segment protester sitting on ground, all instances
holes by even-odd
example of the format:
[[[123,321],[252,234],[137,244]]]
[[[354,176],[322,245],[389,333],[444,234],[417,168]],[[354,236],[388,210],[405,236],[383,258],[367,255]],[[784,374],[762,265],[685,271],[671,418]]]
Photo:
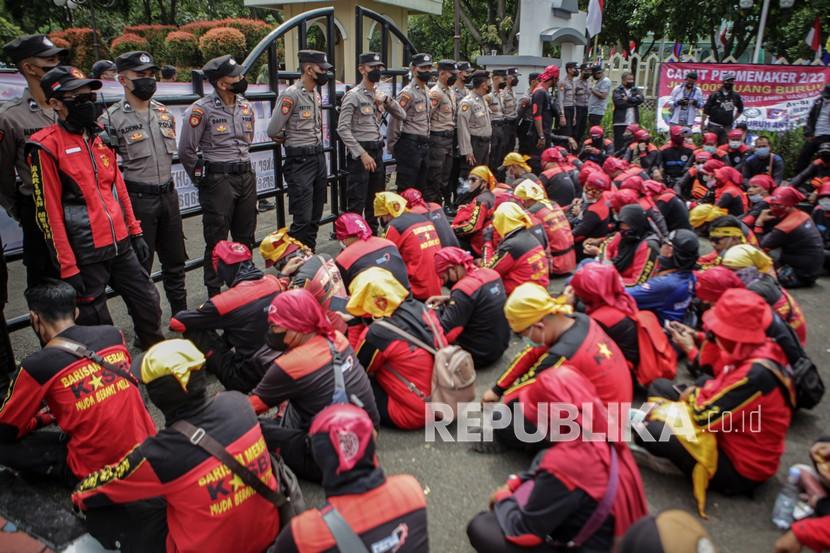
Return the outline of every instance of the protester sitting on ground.
[[[747,197],[749,201],[749,208],[745,215],[741,219],[743,223],[752,228],[755,224],[760,214],[765,210],[769,209],[768,199],[775,189],[775,183],[769,175],[763,174],[754,176],[750,179],[747,185]],[[765,227],[765,231],[770,230]]]
[[[532,216],[542,224],[547,237],[550,259],[550,275],[563,275],[571,273],[576,268],[576,257],[571,229],[565,214],[558,204],[550,201],[546,198],[544,190],[539,184],[526,180],[519,183],[515,189],[515,196]]]
[[[493,227],[500,240],[491,259],[484,258],[485,266],[494,270],[501,275],[508,296],[519,284],[532,281],[545,286],[549,283],[549,270],[545,248],[531,231],[533,223],[529,215],[524,209],[514,202],[506,202],[497,207],[493,217]]]
[[[761,297],[749,290],[733,289],[724,293],[714,306],[703,314],[704,329],[713,334],[722,358],[730,367],[711,379],[699,381],[695,386],[676,385],[669,380],[657,380],[650,385],[649,396],[679,403],[677,407],[666,409],[652,409],[644,423],[638,423],[638,429],[647,432],[653,439],[643,438],[638,431],[634,433],[637,444],[654,456],[667,458],[686,475],[692,478],[699,511],[704,513],[706,486],[727,495],[750,495],[761,484],[775,475],[782,455],[794,405],[794,390],[790,379],[783,369],[787,362],[784,351],[764,334],[772,319],[772,311]],[[754,431],[755,426],[732,424],[746,413],[758,413],[761,432]],[[676,433],[669,429],[678,427],[678,418],[667,423],[666,416],[676,417],[683,413],[689,416],[687,423],[680,426],[685,431]],[[663,432],[670,432],[669,441],[659,439]]]
[[[505,183],[515,188],[516,184],[528,179],[534,182],[540,182],[538,177],[532,172],[530,165],[526,162],[531,158],[529,156],[523,155],[517,152],[510,152],[504,157],[500,170],[505,170]]]
[[[575,214],[575,219],[572,223],[574,240],[578,247],[577,255],[579,259],[592,256],[584,251],[583,243],[593,238],[603,239],[614,231],[616,226],[613,219],[609,203],[604,194],[612,189],[610,178],[601,171],[593,171],[588,174],[584,187],[584,206],[582,200],[575,200],[572,206],[572,214]]]
[[[626,534],[619,543],[619,553],[717,553],[718,550],[708,532],[695,517],[682,510],[666,510],[654,516],[650,515],[645,516],[631,526]]]
[[[473,549],[480,553],[503,553],[525,551],[549,551],[552,543],[575,543],[567,549],[582,551],[612,551],[616,539],[624,534],[633,523],[648,514],[648,507],[639,471],[627,445],[623,441],[587,440],[582,437],[560,441],[538,453],[527,472],[509,477],[506,483],[490,495],[490,510],[477,514],[466,528]],[[581,430],[605,436],[611,435],[608,413],[591,382],[577,370],[566,364],[541,374],[535,382],[523,390],[521,399],[527,425],[535,426],[538,416],[537,411],[549,404],[573,406],[577,411],[574,422]],[[602,508],[606,516],[588,531],[586,521]],[[554,441],[558,436],[554,428],[549,428],[545,434]],[[591,412],[582,412],[588,405]],[[609,499],[610,489],[616,491]],[[552,408],[552,418],[558,415]]]
[[[351,295],[347,308],[354,317],[369,317],[373,320],[364,333],[357,351],[358,360],[369,374],[382,425],[408,430],[422,428],[426,420],[425,402],[431,393],[434,355],[411,338],[437,349],[445,339],[438,316],[418,300],[412,298],[394,277],[384,269],[373,267],[359,274],[352,283],[349,290]],[[387,325],[388,324],[412,336],[405,338]]]
[[[749,203],[746,194],[743,190],[743,178],[737,170],[728,166],[714,170],[715,205],[724,209],[731,215],[740,217],[748,211],[749,207]]]
[[[720,215],[706,225],[708,239],[713,249],[705,255],[700,257],[699,264],[704,268],[718,265],[722,262],[723,254],[732,247],[752,243],[757,247],[757,239],[752,231],[736,217],[731,215]],[[722,212],[721,208],[712,208],[717,211]]]
[[[517,400],[519,391],[548,369],[567,363],[592,381],[600,398],[605,404],[630,401],[632,396],[632,385],[631,376],[625,358],[615,343],[594,320],[585,314],[575,313],[564,297],[553,299],[544,288],[534,283],[527,283],[518,287],[508,298],[505,308],[505,314],[512,331],[528,339],[528,344],[511,362],[492,388],[484,393],[482,400],[486,402],[502,401],[508,403]]]
[[[689,220],[689,211],[685,203],[672,188],[666,187],[664,183],[649,179],[643,182],[643,188],[645,195],[652,200],[662,215],[668,231],[672,231],[682,228],[691,230],[691,226]]]
[[[816,154],[816,158],[810,165],[797,175],[788,181],[790,185],[799,189],[807,196],[809,196],[817,191],[823,185],[830,183],[830,142],[824,142],[818,148]]]
[[[264,339],[267,328],[267,309],[274,297],[284,289],[284,283],[272,275],[266,275],[253,264],[251,251],[243,244],[222,240],[213,249],[212,262],[217,275],[228,286],[227,290],[210,298],[198,308],[180,312],[170,320],[170,330],[180,333],[193,342],[206,357],[206,371],[214,375],[226,389],[247,393],[259,382],[264,373],[263,368],[253,361],[254,354],[265,344]]]
[[[805,200],[804,194],[792,187],[780,187],[768,198],[769,210],[761,213],[755,223],[755,232],[760,235],[761,247],[772,255],[775,262],[779,282],[786,288],[811,287],[822,272],[824,263],[824,249],[821,235],[809,214],[798,209],[798,204]],[[768,232],[764,233],[764,226],[768,221],[775,224]]]
[[[613,264],[622,278],[626,286],[634,286],[643,283],[651,277],[657,268],[656,262],[660,251],[660,241],[649,222],[645,212],[639,205],[626,205],[621,208],[618,216],[619,222],[619,231],[599,246],[585,245],[585,254],[595,253],[598,261]]]
[[[770,139],[766,136],[758,136],[755,141],[754,151],[745,158],[742,168],[742,172],[745,179],[749,179],[758,174],[767,174],[771,176],[777,185],[781,184],[783,178],[784,164],[783,158],[779,154],[772,153]]]
[[[728,143],[720,146],[718,150],[718,155],[720,160],[742,172],[744,160],[750,155],[752,148],[743,142],[744,134],[742,130],[738,129],[734,129],[728,132]]]
[[[708,237],[709,225],[712,221],[729,214],[724,209],[717,207],[712,204],[701,203],[693,207],[689,212],[689,221],[692,228],[700,237]]]
[[[459,247],[459,242],[451,226],[443,207],[437,203],[425,201],[422,194],[419,190],[413,188],[409,188],[401,192],[401,196],[405,198],[407,203],[406,208],[413,213],[421,214],[426,216],[431,220],[437,231],[442,247]]]
[[[746,261],[732,258],[730,253],[729,265],[735,267],[746,265],[742,268],[736,268],[736,274],[742,281],[747,288],[762,296],[772,308],[785,322],[793,328],[802,345],[806,345],[807,337],[807,323],[806,318],[798,302],[789,291],[783,288],[774,276],[760,271],[755,266],[747,265]],[[766,263],[772,263],[767,256]]]
[[[602,126],[596,125],[589,128],[589,138],[584,141],[578,158],[583,161],[591,161],[600,165],[604,162],[606,158],[614,155],[614,147],[612,139],[604,138],[604,130]]]
[[[278,419],[268,418],[261,421],[263,435],[270,450],[278,451],[294,472],[308,480],[319,481],[321,477],[320,469],[314,463],[305,437],[314,416],[327,406],[338,401],[347,401],[352,398],[368,412],[375,426],[380,425],[378,411],[367,375],[345,337],[334,329],[317,301],[309,291],[302,289],[285,291],[275,298],[268,309],[268,328],[265,338],[267,346],[257,354],[257,362],[266,369],[263,378],[248,397],[256,413],[262,413],[287,401],[287,407],[281,408]],[[342,374],[342,389],[339,381]]]
[[[249,459],[244,465],[270,489],[278,491],[279,487],[258,421],[245,396],[237,392],[221,392],[212,398],[208,398],[204,356],[190,341],[175,339],[156,344],[135,362],[150,398],[165,417],[165,428],[143,442],[119,462],[92,473],[79,484],[72,496],[73,503],[86,512],[103,505],[126,504],[151,498],[162,498],[166,504],[156,516],[142,521],[141,530],[146,539],[155,538],[160,547],[145,551],[195,551],[217,553],[227,551],[228,543],[241,553],[260,553],[273,543],[281,524],[278,511],[274,504],[251,488],[219,459],[198,445],[195,436],[202,432],[214,440],[231,455]],[[220,488],[226,492],[225,496],[207,492]]]
[[[424,301],[430,297],[441,293],[441,285],[434,270],[434,254],[441,249],[441,243],[434,225],[427,216],[407,211],[405,198],[393,192],[378,192],[374,200],[374,213],[386,227],[385,238],[396,245],[406,265],[413,296],[418,299]]]
[[[711,154],[704,150],[697,150],[693,155],[693,159],[690,166],[675,183],[673,187],[683,198],[692,199],[701,199],[705,197],[709,194],[709,189],[705,180],[706,174],[704,170],[705,163],[714,158]]]
[[[577,186],[573,174],[573,166],[568,163],[557,148],[548,148],[541,153],[542,170],[537,183],[545,190],[548,198],[564,209],[572,203],[577,194]]]
[[[338,516],[363,545],[365,551],[395,551],[399,553],[420,553],[428,551],[428,537],[426,500],[423,489],[416,479],[409,475],[386,476],[379,464],[376,449],[375,435],[372,422],[364,411],[352,405],[331,405],[316,415],[309,432],[310,446],[316,463],[322,471],[322,483],[327,505],[322,509],[309,509],[293,519],[280,534],[273,549],[274,553],[322,553],[328,551],[358,551],[347,547],[331,530],[331,517]]]
[[[458,209],[451,225],[463,248],[473,252],[477,256],[481,256],[484,242],[483,231],[490,224],[495,201],[494,190],[497,184],[496,179],[487,166],[475,166],[470,172],[465,183],[461,184],[456,198]]]
[[[634,141],[627,147],[623,157],[624,160],[639,167],[645,171],[650,172],[652,168],[656,165],[660,153],[656,146],[651,143],[651,135],[646,129],[640,129],[634,133]]]
[[[401,285],[409,291],[410,287],[406,265],[396,245],[388,240],[372,235],[370,227],[362,216],[351,212],[347,212],[340,215],[336,220],[334,226],[335,238],[343,244],[344,248],[335,258],[336,265],[347,289],[355,277],[361,272],[369,268],[378,266],[391,272]]]
[[[645,185],[645,181],[640,175],[634,175],[624,179],[621,183],[618,192],[625,190],[630,190],[636,194],[637,203],[645,211],[650,223],[656,230],[659,235],[667,236],[669,229],[661,211],[654,200],[651,193],[646,193]],[[657,183],[657,186],[651,189],[657,192],[662,192],[663,188],[661,184]]]
[[[429,298],[427,306],[437,309],[441,324],[449,342],[457,344],[472,355],[476,369],[487,367],[498,361],[509,345],[510,331],[503,311],[507,296],[500,275],[492,269],[477,267],[471,254],[459,248],[442,248],[435,256],[435,268],[443,283],[451,288],[451,294]]]

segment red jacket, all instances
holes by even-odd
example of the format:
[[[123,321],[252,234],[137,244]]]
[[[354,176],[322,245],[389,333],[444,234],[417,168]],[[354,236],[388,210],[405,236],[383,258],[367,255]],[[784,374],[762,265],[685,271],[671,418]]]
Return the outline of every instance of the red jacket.
[[[451,224],[452,228],[457,236],[468,239],[474,255],[481,257],[484,243],[483,230],[489,225],[492,218],[495,197],[492,191],[486,189],[475,197],[469,202],[460,206]]]
[[[434,265],[434,256],[441,248],[441,243],[434,225],[425,215],[410,212],[406,212],[390,221],[386,234],[386,238],[396,245],[406,265],[412,293],[418,299],[425,300],[432,296],[441,295],[441,283]]]
[[[830,549],[830,516],[824,516],[820,517],[813,517],[794,522],[791,529],[801,545],[818,552]]]
[[[59,123],[36,132],[26,146],[32,171],[33,195],[38,223],[57,263],[62,278],[67,278],[80,273],[79,266],[108,260],[130,249],[129,237],[142,235],[140,222],[135,218],[129,197],[114,152],[103,143],[98,135],[85,140],[83,135],[71,133]]]
[[[549,272],[547,256],[544,248],[530,230],[522,228],[510,233],[499,243],[495,256],[487,265],[501,275],[507,295],[509,296],[515,288],[526,282],[535,282],[546,288],[549,282]]]
[[[576,257],[574,247],[574,240],[570,225],[562,209],[556,204],[544,200],[534,204],[528,210],[533,216],[541,222],[548,238],[551,261],[550,273],[556,275],[571,273],[576,267]]]
[[[635,286],[643,283],[653,276],[656,270],[658,253],[657,249],[652,247],[651,239],[643,239],[637,247],[636,253],[630,265],[620,272],[621,277],[625,286]],[[621,233],[616,233],[603,247],[603,251],[601,257],[606,261],[610,261],[619,254],[619,244],[621,240]]]
[[[365,269],[376,266],[390,271],[397,281],[407,289],[410,289],[410,283],[407,273],[407,267],[395,243],[380,237],[371,236],[365,240],[358,240],[347,247],[338,254],[335,261],[342,278],[344,286],[348,288],[354,278]]]

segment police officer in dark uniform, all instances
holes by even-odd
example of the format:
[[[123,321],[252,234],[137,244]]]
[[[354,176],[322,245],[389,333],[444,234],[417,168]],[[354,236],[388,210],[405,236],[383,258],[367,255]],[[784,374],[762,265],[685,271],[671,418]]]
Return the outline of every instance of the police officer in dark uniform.
[[[256,177],[250,162],[249,151],[253,139],[255,115],[252,106],[242,95],[248,87],[242,68],[231,55],[210,59],[203,67],[203,72],[214,88],[213,92],[196,101],[185,112],[186,123],[182,127],[178,150],[181,163],[199,190],[199,200],[203,210],[203,229],[205,244],[204,282],[210,296],[218,294],[222,285],[209,260],[215,244],[227,238],[229,231],[234,241],[253,247],[256,224]]]
[[[136,217],[141,223],[144,236],[150,251],[145,267],[149,273],[153,262],[153,252],[157,250],[162,269],[163,283],[172,314],[187,309],[185,282],[185,263],[187,259],[178,197],[171,174],[172,157],[176,150],[175,119],[163,104],[151,99],[156,89],[156,72],[159,68],[148,53],[143,51],[132,51],[120,55],[116,60],[119,83],[124,87],[125,97],[111,106],[99,121],[117,140],[123,163],[122,171]]]
[[[531,136],[533,124],[532,109],[532,94],[538,84],[538,80],[539,72],[531,72],[528,76],[528,88],[526,92],[518,101],[517,124],[518,152],[526,155],[529,154],[533,145]]]
[[[46,72],[58,65],[67,51],[57,47],[44,35],[24,35],[4,45],[4,53],[16,66],[28,84],[19,99],[9,101],[0,106],[0,205],[21,224],[23,235],[23,262],[27,269],[27,286],[31,287],[46,278],[58,278],[58,271],[52,262],[44,237],[36,222],[32,188],[31,173],[24,154],[24,144],[32,134],[55,123],[57,119],[40,86],[40,80]],[[15,171],[22,181],[18,187]]]
[[[293,218],[289,231],[290,235],[304,243],[313,250],[316,246],[316,238],[325,202],[327,171],[326,160],[323,151],[322,128],[322,99],[316,88],[325,85],[331,77],[329,71],[334,67],[328,61],[325,53],[313,50],[300,50],[298,54],[301,76],[299,80],[284,90],[278,100],[267,130],[269,137],[285,147],[284,175],[288,187],[289,211]]]
[[[506,125],[505,155],[515,150],[516,144],[518,117],[518,100],[515,93],[514,87],[518,85],[520,74],[515,66],[507,69],[506,87],[501,92],[503,109]]]

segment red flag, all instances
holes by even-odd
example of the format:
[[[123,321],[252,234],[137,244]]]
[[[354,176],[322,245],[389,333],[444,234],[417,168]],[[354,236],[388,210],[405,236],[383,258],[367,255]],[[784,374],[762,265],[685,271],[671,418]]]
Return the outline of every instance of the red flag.
[[[632,56],[633,55],[635,54],[637,49],[637,45],[635,41],[631,40],[629,43],[629,52]]]
[[[805,43],[809,46],[812,51],[817,52],[821,49],[821,20],[819,16],[816,16],[812,26],[807,34],[805,38]]]

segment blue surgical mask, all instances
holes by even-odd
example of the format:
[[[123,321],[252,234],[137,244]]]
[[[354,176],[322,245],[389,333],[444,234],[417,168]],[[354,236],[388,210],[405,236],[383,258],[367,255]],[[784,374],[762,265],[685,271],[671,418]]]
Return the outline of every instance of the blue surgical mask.
[[[826,198],[822,198],[818,199],[818,206],[822,209],[826,211],[830,211],[830,197],[824,197]]]
[[[759,194],[753,194],[748,197],[749,201],[754,204],[759,202],[763,200],[763,196]]]
[[[707,145],[703,147],[704,151],[712,153],[714,153],[718,150],[717,149],[715,146],[711,145]]]
[[[769,157],[770,153],[770,149],[771,148],[767,147],[756,148],[755,153],[760,157]]]

